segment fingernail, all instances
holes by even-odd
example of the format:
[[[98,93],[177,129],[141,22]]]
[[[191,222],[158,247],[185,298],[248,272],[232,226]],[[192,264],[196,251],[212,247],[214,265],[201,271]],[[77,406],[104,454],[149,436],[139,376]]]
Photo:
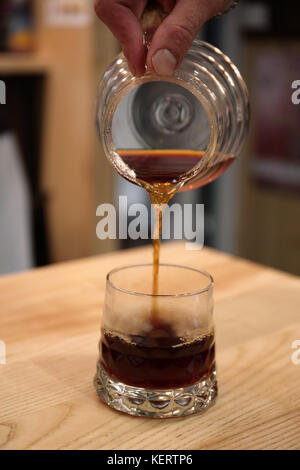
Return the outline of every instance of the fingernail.
[[[152,64],[157,74],[162,75],[170,75],[174,72],[176,67],[177,61],[175,57],[169,50],[165,49],[160,49],[153,55],[152,60]]]

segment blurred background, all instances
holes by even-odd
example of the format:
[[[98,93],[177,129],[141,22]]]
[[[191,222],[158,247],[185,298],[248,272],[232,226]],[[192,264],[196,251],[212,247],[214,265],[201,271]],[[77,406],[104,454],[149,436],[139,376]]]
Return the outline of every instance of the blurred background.
[[[129,203],[146,200],[143,191],[118,177],[107,162],[97,141],[94,115],[97,84],[106,68],[120,50],[119,45],[108,30],[94,15],[91,0],[0,0],[0,79],[5,85],[1,84],[0,125],[0,274],[10,273],[48,264],[135,246],[142,242],[110,240],[101,241],[96,238],[96,209],[99,204],[117,201],[118,195],[128,194]],[[297,0],[286,2],[242,0],[237,8],[224,18],[211,20],[200,32],[199,37],[217,46],[229,55],[242,72],[250,92],[252,119],[247,146],[237,160],[221,178],[206,187],[176,196],[177,202],[205,203],[205,245],[295,274],[300,274],[300,106],[292,103],[292,82],[300,79],[300,6]]]

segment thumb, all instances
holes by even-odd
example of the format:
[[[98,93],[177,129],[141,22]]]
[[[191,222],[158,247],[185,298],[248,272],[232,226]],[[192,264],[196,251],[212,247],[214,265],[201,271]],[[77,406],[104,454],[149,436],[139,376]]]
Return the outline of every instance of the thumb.
[[[171,75],[180,64],[203,23],[209,19],[214,14],[215,4],[213,9],[209,4],[214,4],[218,2],[208,2],[205,0],[179,0],[176,4],[171,12],[164,20],[154,34],[147,56],[147,65],[150,73],[156,73],[162,75]],[[224,5],[224,0],[220,2]]]

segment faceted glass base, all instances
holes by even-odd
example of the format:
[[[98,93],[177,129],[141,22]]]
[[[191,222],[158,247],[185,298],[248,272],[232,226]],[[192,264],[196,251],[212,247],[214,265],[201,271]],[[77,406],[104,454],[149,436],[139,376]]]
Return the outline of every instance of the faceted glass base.
[[[189,387],[175,389],[155,390],[130,386],[116,381],[109,377],[100,363],[98,362],[97,369],[97,373],[94,380],[94,384],[99,397],[105,403],[116,410],[137,416],[145,416],[155,418],[167,418],[184,416],[203,411],[209,407],[214,403],[217,396],[217,383],[215,370],[208,376],[203,377],[201,381]]]

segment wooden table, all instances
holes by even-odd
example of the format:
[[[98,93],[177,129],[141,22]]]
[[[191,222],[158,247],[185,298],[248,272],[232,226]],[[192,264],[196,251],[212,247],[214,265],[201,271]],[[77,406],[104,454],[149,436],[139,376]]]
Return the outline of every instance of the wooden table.
[[[0,278],[0,339],[6,343],[7,351],[6,365],[0,365],[0,449],[263,449],[300,449],[300,365],[292,363],[292,354],[300,360],[291,344],[300,338],[300,279],[207,249],[198,252],[185,250],[183,244],[163,244],[162,260],[207,269],[215,277],[215,318],[217,333],[217,358],[220,393],[216,405],[202,415],[166,420],[156,420],[132,417],[116,412],[99,402],[92,384],[96,361],[101,311],[104,295],[105,275],[110,269],[121,265],[151,260],[151,248],[120,252],[36,270],[27,273]]]

